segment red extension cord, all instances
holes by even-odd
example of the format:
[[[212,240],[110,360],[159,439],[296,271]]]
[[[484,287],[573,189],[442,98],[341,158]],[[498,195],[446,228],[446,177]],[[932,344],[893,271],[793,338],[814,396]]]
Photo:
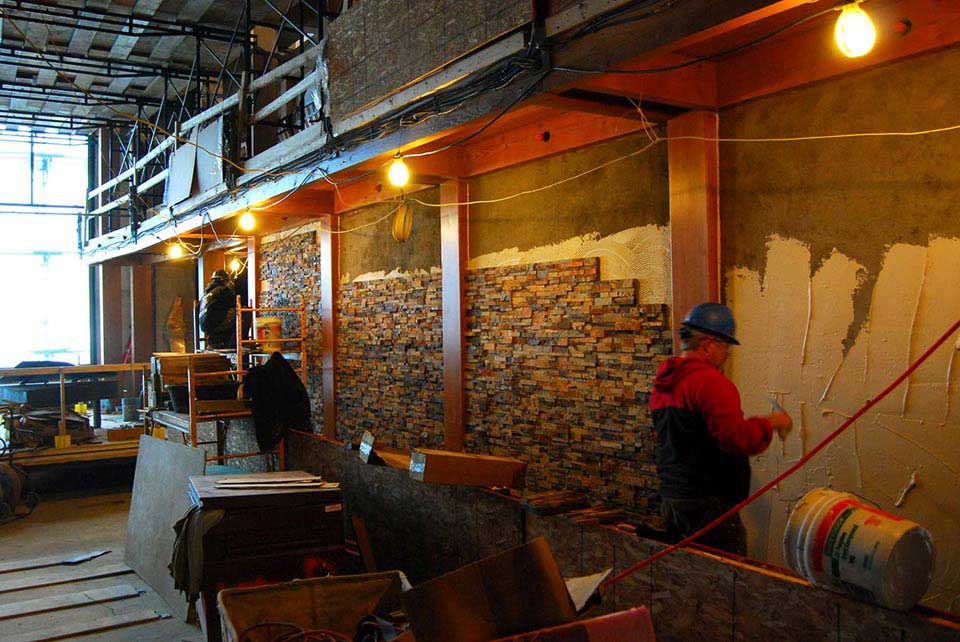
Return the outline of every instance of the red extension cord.
[[[763,495],[772,488],[801,468],[814,456],[840,435],[860,417],[883,399],[906,379],[930,356],[960,328],[960,320],[957,321],[899,376],[874,398],[869,401],[793,465],[742,501],[708,524],[680,541],[667,547],[603,582],[602,587],[607,587],[617,583],[629,576],[682,547],[689,545],[697,539],[715,528]]]

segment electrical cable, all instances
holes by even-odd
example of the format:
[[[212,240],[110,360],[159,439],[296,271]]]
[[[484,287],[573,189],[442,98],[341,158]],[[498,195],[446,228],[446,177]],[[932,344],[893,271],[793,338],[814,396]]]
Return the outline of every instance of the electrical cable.
[[[843,433],[858,419],[882,400],[903,382],[960,328],[959,318],[913,362],[909,366],[905,371],[891,382],[876,396],[867,401],[862,407],[787,469],[762,486],[752,494],[694,533],[648,557],[603,582],[600,587],[606,588],[613,585],[671,553],[694,542],[695,540],[719,526],[800,469],[817,454]]]

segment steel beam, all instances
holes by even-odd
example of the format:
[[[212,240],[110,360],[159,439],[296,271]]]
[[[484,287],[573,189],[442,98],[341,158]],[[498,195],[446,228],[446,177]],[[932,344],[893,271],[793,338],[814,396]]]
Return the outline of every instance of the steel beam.
[[[36,68],[51,69],[50,65],[44,64],[44,60],[58,65],[57,70],[65,73],[119,77],[126,75],[141,77],[158,77],[166,73],[170,78],[185,79],[190,78],[190,70],[177,66],[165,66],[129,61],[74,55],[53,47],[47,46],[42,53],[31,51],[27,43],[13,42],[5,40],[6,44],[0,46],[0,57],[11,59],[16,66],[26,68]],[[216,78],[218,72],[211,70],[202,70],[201,75],[206,79]]]
[[[231,34],[229,30],[171,20],[155,18],[145,18],[92,7],[77,7],[49,4],[35,0],[12,0],[4,4],[5,11],[11,13],[10,17],[17,20],[50,26],[58,26],[118,35],[131,35],[139,37],[183,36],[201,35],[205,38],[226,42],[230,42]]]

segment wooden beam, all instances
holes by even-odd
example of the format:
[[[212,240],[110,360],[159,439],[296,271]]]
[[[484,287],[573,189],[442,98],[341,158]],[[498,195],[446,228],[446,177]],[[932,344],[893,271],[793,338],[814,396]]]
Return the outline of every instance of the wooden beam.
[[[632,106],[617,105],[596,100],[591,100],[560,95],[550,92],[544,92],[533,97],[529,103],[536,105],[563,112],[579,112],[632,120],[640,120],[641,116],[637,109]]]
[[[464,175],[472,176],[533,160],[545,158],[599,142],[644,130],[644,125],[641,121],[577,112],[556,113],[552,110],[542,110],[538,118],[531,120],[520,127],[473,141],[462,150]],[[544,136],[544,132],[549,132],[549,137]]]
[[[465,299],[465,275],[469,256],[469,205],[458,205],[469,200],[468,183],[462,178],[440,184],[440,214],[442,289],[443,380],[444,386],[444,447],[448,450],[464,450],[466,415],[464,393],[465,376],[464,363],[466,326]]]
[[[719,301],[720,283],[719,254],[719,160],[716,138],[718,134],[718,116],[716,112],[690,112],[668,122],[668,151],[673,302],[672,313],[674,340],[674,352],[679,354],[680,346],[678,332],[680,322],[691,307],[704,301]],[[715,139],[710,141],[690,140],[678,140],[684,136],[695,136]]]
[[[618,74],[614,73],[583,76],[563,87],[574,87],[600,93],[629,97],[686,108],[714,108],[717,102],[716,63],[705,61],[667,72],[651,74]],[[689,62],[689,58],[678,54],[668,53],[654,57],[642,56],[612,67],[623,71],[664,67]],[[569,82],[570,74],[563,76]]]
[[[955,44],[960,42],[960,3],[943,0],[904,0],[887,4],[871,3],[863,5],[879,31],[874,51],[860,58],[848,58],[839,53],[833,41],[833,31],[837,14],[825,15],[800,29],[787,31],[783,35],[724,60],[718,70],[718,102],[722,107],[840,75],[868,68]],[[893,32],[893,26],[902,19],[908,19],[912,26],[904,36]]]
[[[329,215],[321,219],[321,229],[319,233],[320,249],[320,278],[321,348],[321,378],[322,392],[323,434],[332,439],[337,436],[337,378],[336,374],[337,328],[339,293],[339,235],[333,232],[339,231],[339,216]]]
[[[417,449],[411,453],[410,468],[410,477],[421,482],[493,487],[524,488],[526,463],[518,459],[430,449]]]

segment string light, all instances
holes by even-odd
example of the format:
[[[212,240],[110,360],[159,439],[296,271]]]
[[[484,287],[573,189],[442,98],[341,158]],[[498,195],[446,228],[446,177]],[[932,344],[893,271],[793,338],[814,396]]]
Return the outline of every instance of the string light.
[[[388,171],[388,179],[391,184],[396,187],[403,187],[408,183],[410,175],[409,170],[402,158],[398,155],[390,165]]]
[[[256,221],[253,215],[249,211],[245,211],[241,216],[238,223],[240,228],[245,231],[250,231],[255,227]]]
[[[876,29],[870,18],[859,5],[859,0],[843,6],[835,27],[834,35],[838,47],[843,54],[848,57],[860,57],[871,51],[876,39]]]
[[[242,265],[238,258],[234,257],[229,263],[228,268],[232,273],[237,274],[241,269]]]
[[[182,258],[184,254],[184,250],[180,243],[173,243],[167,246],[167,254],[169,258],[173,259],[177,259]]]

